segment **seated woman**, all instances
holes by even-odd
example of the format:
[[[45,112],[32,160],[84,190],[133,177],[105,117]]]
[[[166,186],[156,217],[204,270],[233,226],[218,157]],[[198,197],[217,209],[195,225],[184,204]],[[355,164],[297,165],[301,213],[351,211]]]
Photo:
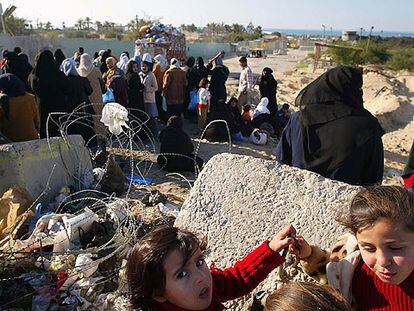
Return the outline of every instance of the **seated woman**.
[[[384,133],[377,119],[363,107],[362,88],[363,81],[361,69],[341,66],[328,71],[311,83],[300,92],[296,100],[296,105],[302,107],[301,111],[292,115],[282,134],[276,153],[278,161],[285,164],[315,172],[325,177],[355,185],[367,186],[383,182],[384,153],[381,137]]]
[[[9,141],[16,142],[38,139],[39,135],[40,121],[39,114],[35,99],[35,96],[26,92],[25,85],[15,74],[2,74],[0,78],[0,131]]]
[[[184,171],[194,172],[196,164],[200,170],[204,163],[202,159],[193,155],[194,147],[189,136],[182,130],[183,123],[181,118],[177,116],[171,116],[167,122],[166,129],[162,130],[159,137],[161,145],[160,150],[160,154],[157,159],[157,162],[160,168],[168,172],[186,172]]]
[[[217,104],[215,109],[210,112],[208,116],[206,124],[207,124],[205,132],[203,137],[212,142],[228,142],[230,137],[239,132],[240,132],[240,125],[239,120],[235,119],[232,105],[234,105],[234,102],[227,104],[221,99]],[[219,122],[210,123],[214,121],[218,121]],[[227,121],[225,123],[221,121]],[[236,114],[239,115],[239,112]]]
[[[263,97],[253,113],[253,116],[251,124],[252,124],[253,128],[260,128],[260,127],[263,123],[267,123],[272,124],[272,117],[268,108],[268,106],[269,100],[265,97]]]

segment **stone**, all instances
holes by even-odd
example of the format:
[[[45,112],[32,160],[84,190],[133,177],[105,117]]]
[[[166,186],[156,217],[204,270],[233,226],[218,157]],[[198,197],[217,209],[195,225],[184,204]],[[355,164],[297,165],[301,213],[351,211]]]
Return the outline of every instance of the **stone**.
[[[48,139],[43,139],[0,145],[0,194],[13,185],[18,185],[27,190],[34,201],[44,192],[44,196],[42,196],[42,202],[47,202],[52,200],[53,198],[63,186],[79,186],[79,181],[84,173],[88,170],[92,171],[92,165],[88,149],[84,145],[83,138],[79,135],[69,135],[67,140],[60,137],[55,137]]]
[[[309,242],[329,249],[345,230],[334,220],[338,214],[345,211],[351,200],[360,188],[325,178],[315,173],[284,165],[271,161],[245,156],[226,154],[221,154],[213,157],[207,164],[196,181],[175,222],[175,226],[187,229],[202,237],[207,236],[209,244],[206,253],[209,259],[220,269],[233,265],[265,240],[270,239],[281,229],[288,224],[293,224],[300,235],[304,236]],[[277,268],[259,288],[270,290],[276,289],[278,279]],[[239,310],[248,297],[228,304],[231,310]],[[296,272],[286,269],[291,278],[305,279],[301,271]]]

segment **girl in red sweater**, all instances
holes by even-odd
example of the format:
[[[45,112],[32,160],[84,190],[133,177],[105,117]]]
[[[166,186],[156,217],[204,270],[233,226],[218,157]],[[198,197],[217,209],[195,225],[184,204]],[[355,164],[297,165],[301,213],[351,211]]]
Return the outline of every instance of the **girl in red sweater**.
[[[332,255],[315,246],[311,246],[301,237],[296,237],[299,244],[299,249],[293,245],[289,248],[302,259],[303,270],[311,276],[323,283],[327,282],[340,290],[349,303],[353,304],[357,310],[387,310],[410,311],[414,310],[414,194],[400,187],[392,186],[379,186],[362,190],[354,197],[347,216],[339,222],[352,231],[352,235],[343,236],[340,242],[334,246]],[[322,272],[326,266],[327,281]]]
[[[214,267],[208,268],[203,253],[206,246],[206,242],[200,242],[194,234],[177,228],[164,226],[157,228],[142,238],[133,248],[128,258],[127,275],[133,308],[143,310],[207,310],[216,311],[224,309],[222,302],[238,298],[250,293],[273,270],[284,262],[284,258],[278,252],[289,246],[294,240],[289,235],[296,236],[293,227],[289,226],[280,231],[271,241],[266,241],[243,259],[230,268],[220,270]]]

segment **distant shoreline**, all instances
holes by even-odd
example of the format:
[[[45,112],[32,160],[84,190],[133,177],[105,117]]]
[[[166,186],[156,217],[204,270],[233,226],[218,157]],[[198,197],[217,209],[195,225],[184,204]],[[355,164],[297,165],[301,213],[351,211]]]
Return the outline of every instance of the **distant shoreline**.
[[[263,28],[263,32],[280,32],[286,35],[301,35],[320,36],[324,35],[323,29],[318,30],[312,29],[294,29],[272,28]],[[382,31],[384,32],[374,30],[371,34],[375,36],[390,37],[414,37],[414,32],[392,31]],[[326,36],[334,35],[332,36],[342,36],[342,30],[333,29],[332,32],[328,27],[325,31]],[[369,31],[363,31],[361,35],[366,36],[369,34]],[[354,30],[359,34],[361,30]]]

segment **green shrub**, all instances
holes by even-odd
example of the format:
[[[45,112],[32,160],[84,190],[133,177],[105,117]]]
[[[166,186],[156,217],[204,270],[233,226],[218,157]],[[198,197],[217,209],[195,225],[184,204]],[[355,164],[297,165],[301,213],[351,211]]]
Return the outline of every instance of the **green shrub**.
[[[384,44],[371,44],[368,49],[368,50],[361,53],[361,59],[363,63],[376,64],[384,64],[389,60],[390,56],[389,52]]]
[[[395,50],[392,54],[390,59],[387,64],[391,69],[398,70],[405,70],[414,71],[414,49],[409,49],[403,48],[401,49]]]

